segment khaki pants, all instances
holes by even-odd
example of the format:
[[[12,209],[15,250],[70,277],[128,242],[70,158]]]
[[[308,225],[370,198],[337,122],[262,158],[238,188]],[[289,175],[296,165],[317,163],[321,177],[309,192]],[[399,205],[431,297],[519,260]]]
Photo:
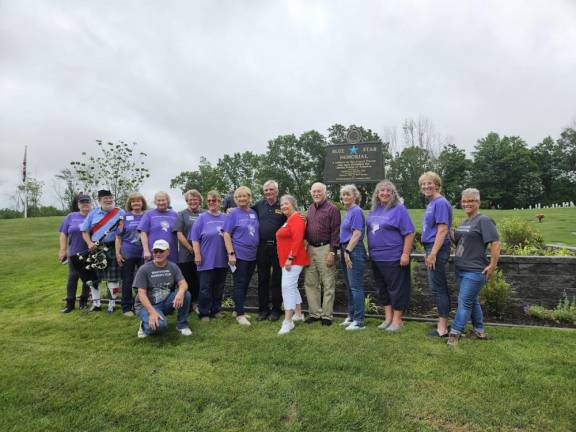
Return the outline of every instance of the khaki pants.
[[[306,269],[305,278],[305,289],[310,317],[316,318],[333,319],[333,309],[335,297],[336,267],[335,263],[331,268],[326,265],[326,256],[330,251],[330,244],[318,247],[308,246],[308,252],[310,259],[310,266]],[[322,296],[322,288],[323,290],[323,299]]]

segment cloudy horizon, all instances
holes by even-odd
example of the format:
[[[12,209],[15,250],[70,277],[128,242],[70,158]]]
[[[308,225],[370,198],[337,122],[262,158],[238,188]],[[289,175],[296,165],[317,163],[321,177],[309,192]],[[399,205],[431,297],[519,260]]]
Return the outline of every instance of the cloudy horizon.
[[[531,147],[547,136],[558,137],[562,129],[576,120],[576,3],[566,0],[543,3],[536,1],[416,1],[396,2],[374,1],[164,1],[32,1],[0,0],[0,146],[0,207],[8,207],[20,177],[24,146],[28,146],[28,174],[45,182],[43,204],[57,204],[51,184],[56,173],[81,157],[81,152],[96,153],[95,140],[136,142],[149,156],[146,164],[153,176],[141,188],[146,195],[169,188],[169,180],[183,171],[196,169],[202,155],[214,163],[225,154],[244,151],[265,152],[268,141],[279,135],[316,130],[323,134],[334,123],[362,125],[384,136],[390,127],[400,128],[403,119],[425,117],[433,122],[435,131],[471,153],[476,141],[493,131],[503,135],[521,136]]]

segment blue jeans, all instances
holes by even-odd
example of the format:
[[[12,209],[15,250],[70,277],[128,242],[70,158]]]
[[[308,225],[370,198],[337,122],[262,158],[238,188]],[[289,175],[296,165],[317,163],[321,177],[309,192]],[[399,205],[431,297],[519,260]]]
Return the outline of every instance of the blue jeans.
[[[478,298],[479,292],[486,282],[485,275],[480,272],[461,272],[457,271],[456,276],[459,289],[458,302],[458,306],[455,317],[452,323],[451,333],[459,334],[464,331],[466,323],[471,319],[475,331],[480,333],[484,332],[483,313]]]
[[[358,323],[358,325],[364,325],[364,317],[365,313],[364,302],[364,298],[363,277],[366,258],[366,253],[363,242],[359,242],[355,247],[350,254],[350,258],[352,262],[352,269],[347,269],[344,257],[346,252],[344,252],[347,243],[341,245],[341,264],[348,295],[348,317]]]
[[[226,278],[227,268],[215,268],[213,269],[198,272],[199,278],[199,294],[198,301],[199,317],[213,316],[221,310],[225,282]]]
[[[440,249],[437,254],[435,266],[435,270],[427,270],[427,277],[428,285],[434,295],[439,317],[444,318],[448,318],[450,310],[450,306],[451,302],[450,298],[451,294],[447,282],[446,267],[449,257],[450,247],[448,243],[445,243]],[[432,250],[433,244],[431,243],[425,243],[426,256],[428,256]]]
[[[173,303],[177,291],[172,291],[164,301],[153,305],[154,308],[162,319],[159,322],[159,324],[155,331],[149,328],[149,314],[147,309],[143,307],[137,314],[142,322],[144,332],[149,335],[158,333],[166,328],[167,324],[166,314],[170,313],[174,310]],[[178,309],[177,316],[176,327],[180,329],[189,327],[188,321],[191,299],[190,293],[186,290],[183,305]]]
[[[256,260],[252,261],[248,261],[237,259],[236,264],[236,271],[233,273],[234,287],[233,297],[235,305],[235,310],[238,317],[245,314],[244,308],[246,295],[250,281],[256,266]]]
[[[136,271],[144,262],[143,257],[133,257],[131,258],[126,258],[121,268],[122,282],[121,300],[122,312],[126,312],[133,309],[133,289],[132,285]]]

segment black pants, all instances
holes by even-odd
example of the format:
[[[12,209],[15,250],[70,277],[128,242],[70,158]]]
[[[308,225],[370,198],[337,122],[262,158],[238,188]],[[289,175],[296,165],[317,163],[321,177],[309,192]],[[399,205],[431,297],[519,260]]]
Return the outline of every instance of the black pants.
[[[67,294],[66,299],[68,304],[74,304],[76,299],[77,286],[80,276],[77,270],[72,263],[73,262],[69,259],[68,263],[69,273],[68,271],[67,290]],[[80,304],[86,304],[88,299],[89,293],[90,292],[89,287],[86,282],[82,282],[82,287],[80,299]]]
[[[281,285],[281,278],[282,274],[278,259],[277,253],[276,244],[272,244],[262,241],[258,249],[257,259],[258,277],[258,286],[259,312],[265,312],[269,311],[270,296],[272,303],[272,312],[281,313],[282,298]]]
[[[188,290],[191,295],[191,303],[197,303],[199,296],[199,279],[197,269],[195,262],[192,261],[188,262],[177,263],[188,285]]]
[[[133,281],[137,270],[144,262],[143,258],[139,257],[134,257],[130,258],[126,258],[121,268],[122,282],[122,295],[121,297],[122,311],[125,312],[132,310],[134,301],[133,298]]]

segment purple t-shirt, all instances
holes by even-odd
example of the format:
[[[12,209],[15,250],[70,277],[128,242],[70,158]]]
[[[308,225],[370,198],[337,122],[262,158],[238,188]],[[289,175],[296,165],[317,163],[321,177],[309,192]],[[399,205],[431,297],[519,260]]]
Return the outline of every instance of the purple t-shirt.
[[[126,211],[124,219],[124,226],[122,231],[119,231],[118,235],[121,239],[121,252],[124,258],[139,258],[143,256],[143,250],[139,232],[138,229],[139,224],[143,216],[143,213],[137,215]]]
[[[370,256],[373,261],[381,261],[392,262],[399,261],[402,254],[405,236],[416,230],[408,212],[403,204],[399,203],[391,208],[381,206],[369,212],[367,222],[367,231],[368,245]]]
[[[178,217],[178,213],[170,209],[162,212],[154,209],[145,212],[138,226],[139,231],[147,233],[148,237],[148,244],[150,252],[152,252],[153,245],[156,240],[162,239],[167,241],[170,246],[170,253],[168,259],[176,264],[178,259],[177,239],[176,232],[173,231],[173,227]]]
[[[68,256],[72,256],[89,250],[82,236],[82,232],[80,228],[87,215],[83,215],[79,212],[74,212],[67,215],[60,227],[59,232],[66,234],[68,237]]]
[[[246,261],[252,261],[256,260],[259,241],[259,224],[256,212],[252,209],[244,210],[240,208],[236,208],[229,213],[224,226],[224,231],[231,235],[233,247],[237,258]]]
[[[228,215],[222,213],[216,216],[206,211],[200,215],[192,227],[188,236],[188,240],[200,242],[200,251],[202,260],[200,265],[197,266],[198,271],[202,271],[211,270],[215,268],[226,268],[228,264],[228,259],[223,237],[223,228]]]
[[[341,223],[340,228],[340,243],[346,243],[350,241],[352,234],[354,230],[360,230],[362,234],[361,235],[359,242],[363,241],[364,235],[365,219],[363,210],[359,206],[355,205],[347,210],[345,216]]]
[[[448,226],[448,230],[450,230],[452,221],[452,207],[448,201],[442,196],[439,196],[434,199],[427,205],[426,210],[422,218],[422,243],[433,243],[436,237],[438,224],[444,224]],[[444,240],[444,243],[450,243],[450,236],[447,234]]]

